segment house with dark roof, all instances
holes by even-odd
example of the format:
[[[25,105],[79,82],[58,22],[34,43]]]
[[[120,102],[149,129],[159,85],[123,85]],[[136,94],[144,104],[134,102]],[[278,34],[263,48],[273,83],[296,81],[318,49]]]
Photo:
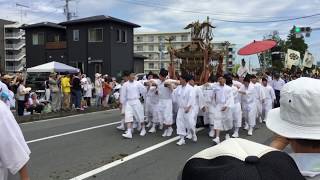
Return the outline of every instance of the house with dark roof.
[[[94,74],[98,72],[104,74],[108,74],[114,76],[125,70],[133,70],[133,29],[141,26],[123,20],[108,16],[101,15],[86,18],[78,19],[60,23],[62,25],[66,27],[67,40],[68,44],[68,56],[69,64],[77,67],[92,76]]]
[[[108,74],[112,76],[118,75],[121,71],[134,69],[133,36],[133,29],[139,27],[139,25],[109,16],[100,15],[79,19],[71,20],[57,24],[51,23],[42,23],[30,25],[23,27],[26,31],[27,37],[27,55],[28,67],[41,64],[45,62],[53,61],[53,60],[65,63],[78,68],[91,77],[96,73]],[[52,34],[57,34],[61,35],[61,38],[54,38],[54,43],[50,42],[48,45],[48,36],[52,36]],[[36,34],[40,34],[41,44],[46,45],[39,47],[33,43],[37,38]],[[56,55],[62,56],[61,52],[65,52],[64,59],[59,59]],[[39,55],[34,55],[37,51]],[[51,58],[47,57],[50,53]],[[51,54],[54,52],[58,54]],[[29,53],[33,55],[28,56]],[[52,51],[54,49],[57,51]]]
[[[139,25],[109,16],[99,15],[101,16],[95,16],[67,21],[57,24],[48,22],[33,24],[22,27],[26,32],[27,67],[30,67],[48,62],[55,61],[61,62],[79,68],[81,72],[85,73],[91,77],[96,73],[108,74],[112,76],[118,75],[121,71],[134,69],[133,38],[133,29],[139,27]]]
[[[25,30],[26,34],[26,52],[27,68],[35,66],[49,62],[54,61],[65,63],[67,63],[67,54],[66,31],[66,27],[50,22],[44,22],[40,23],[27,25],[20,27]]]

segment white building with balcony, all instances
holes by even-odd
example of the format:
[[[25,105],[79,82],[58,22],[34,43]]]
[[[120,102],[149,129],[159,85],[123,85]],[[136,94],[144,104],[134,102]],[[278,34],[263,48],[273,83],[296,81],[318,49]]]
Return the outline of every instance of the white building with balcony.
[[[22,25],[16,22],[15,22],[3,20],[0,19],[0,37],[1,35],[0,42],[0,70],[9,73],[18,72],[23,70],[25,66],[26,62],[25,43],[25,34],[24,30],[18,28]]]
[[[134,52],[140,55],[142,55],[148,58],[144,60],[144,72],[147,73],[151,71],[156,73],[159,72],[160,68],[168,68],[170,61],[170,56],[167,51],[168,46],[169,42],[165,40],[172,36],[173,40],[171,42],[174,48],[180,49],[184,47],[191,42],[191,34],[188,30],[184,32],[170,32],[148,33],[134,33]],[[235,45],[231,44],[229,47],[229,52],[228,57],[225,58],[225,68],[231,68],[234,63],[235,59]],[[224,48],[221,42],[214,42],[213,44],[214,48],[219,49]],[[177,60],[175,67],[179,72],[180,66]]]

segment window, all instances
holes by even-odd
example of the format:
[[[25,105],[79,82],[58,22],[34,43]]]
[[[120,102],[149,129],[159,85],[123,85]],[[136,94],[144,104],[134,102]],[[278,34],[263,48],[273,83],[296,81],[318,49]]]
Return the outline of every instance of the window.
[[[149,45],[149,49],[148,47],[149,51],[154,51],[154,46],[153,45]]]
[[[117,29],[117,32],[116,41],[119,42],[121,41],[121,30],[119,29]]]
[[[47,42],[59,42],[60,41],[60,37],[59,34],[48,34],[47,38]]]
[[[154,63],[149,63],[149,69],[154,69]]]
[[[86,65],[82,62],[77,62],[77,66],[76,67],[81,71],[79,72],[84,73],[85,68],[84,65]]]
[[[35,45],[43,45],[44,43],[44,32],[38,32],[40,33],[36,33],[32,35],[32,44]]]
[[[95,73],[102,73],[102,64],[101,63],[97,63],[96,65],[95,63]]]
[[[164,38],[163,36],[158,36],[158,41],[161,42],[165,39]]]
[[[149,36],[149,42],[154,42],[154,36]]]
[[[73,30],[73,41],[79,41],[79,30]]]
[[[137,36],[137,42],[142,42],[143,41],[143,37],[141,36]]]
[[[88,32],[89,32],[88,35],[89,35],[88,40],[90,42],[103,42],[103,28],[91,28],[93,29],[89,29]]]
[[[137,51],[143,51],[143,46],[141,45],[137,45],[136,48]]]
[[[188,36],[186,35],[181,35],[181,41],[188,41]]]
[[[172,41],[176,41],[176,36],[174,34],[172,37],[171,35]]]
[[[122,43],[126,43],[127,41],[127,32],[124,30],[122,30],[121,33],[121,41]]]

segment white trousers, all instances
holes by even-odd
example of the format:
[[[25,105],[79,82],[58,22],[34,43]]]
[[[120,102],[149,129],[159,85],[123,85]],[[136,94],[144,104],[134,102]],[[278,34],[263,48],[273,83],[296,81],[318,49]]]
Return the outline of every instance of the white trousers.
[[[269,111],[272,109],[272,100],[265,100],[265,101],[262,105],[262,115],[263,119],[266,119]]]
[[[125,108],[125,122],[127,123],[131,123],[132,121],[133,123],[134,117],[137,122],[142,123],[144,122],[144,110],[142,105],[140,101],[141,100],[130,100],[132,101],[128,101]]]
[[[262,115],[262,102],[258,99],[256,99],[256,109],[257,107],[256,113],[256,117],[261,117]]]
[[[194,110],[193,110],[195,125],[197,123],[197,119],[199,114],[199,106],[195,105],[194,108]]]
[[[235,103],[232,107],[231,109],[232,113],[233,121],[235,129],[236,128],[240,128],[242,125],[242,117],[241,104],[239,103]]]
[[[195,131],[195,127],[194,114],[192,111],[192,110],[186,114],[184,108],[179,108],[177,115],[176,126],[177,124],[177,134],[182,136],[186,136],[187,134],[187,130],[190,130]]]
[[[50,89],[45,89],[45,100],[50,101],[51,92]]]
[[[152,102],[150,98],[151,97],[147,97],[145,103],[144,102],[144,106],[146,121],[151,121],[152,119],[155,106],[155,104],[152,104]]]
[[[220,105],[218,104],[216,108],[216,111],[214,121],[214,129],[221,130],[221,131],[225,131],[229,130],[233,128],[233,125],[232,112],[230,108],[228,108],[224,111],[221,111],[224,105]]]
[[[216,106],[215,106],[212,105],[208,106],[207,112],[208,110],[207,115],[208,113],[209,124],[213,126],[214,124],[214,120],[216,117],[215,118],[216,114]]]
[[[244,104],[243,107],[243,114],[245,121],[249,126],[254,127],[256,125],[256,121],[257,109],[255,103],[250,103],[252,104]]]
[[[161,124],[170,125],[174,124],[173,123],[173,109],[172,100],[170,99],[161,99],[159,100],[158,109],[158,119]]]
[[[8,169],[2,168],[0,168],[0,180],[7,180],[8,178]]]

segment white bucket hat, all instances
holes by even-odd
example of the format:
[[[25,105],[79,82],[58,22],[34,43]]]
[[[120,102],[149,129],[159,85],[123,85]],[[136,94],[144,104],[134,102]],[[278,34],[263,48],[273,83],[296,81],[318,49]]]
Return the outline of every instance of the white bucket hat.
[[[284,85],[281,91],[281,97],[280,101],[281,107],[269,111],[266,124],[269,129],[274,132],[282,136],[292,139],[301,139],[320,140],[320,80],[309,78],[300,78]]]

